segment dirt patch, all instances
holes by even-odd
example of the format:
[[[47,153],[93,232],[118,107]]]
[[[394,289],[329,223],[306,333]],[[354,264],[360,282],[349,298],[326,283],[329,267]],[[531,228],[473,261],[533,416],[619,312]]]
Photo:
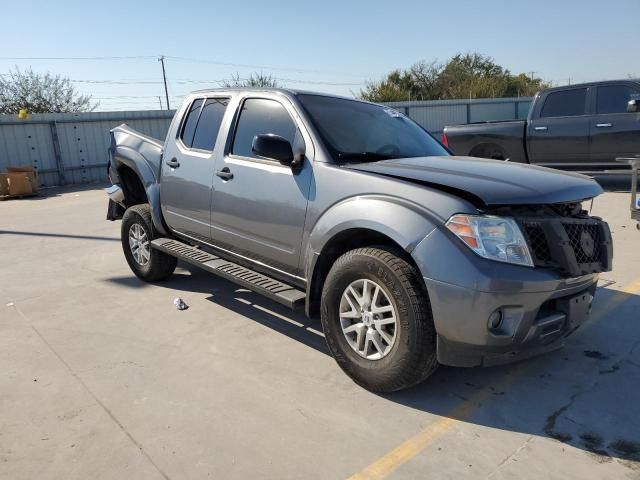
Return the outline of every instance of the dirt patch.
[[[597,350],[584,350],[584,356],[588,357],[589,358],[593,358],[599,360],[605,360],[609,358],[608,356]]]
[[[573,403],[577,394],[573,394],[570,398],[569,402],[565,405],[556,410],[552,415],[548,416],[545,425],[544,431],[548,436],[557,440],[561,442],[566,443],[570,442],[574,438],[570,434],[562,432],[556,431],[555,429],[558,417],[566,411]]]
[[[608,453],[603,447],[603,440],[601,436],[595,433],[591,432],[587,432],[580,435],[580,439],[585,449],[599,457],[603,457],[596,459],[601,463],[611,461],[610,455]]]
[[[640,442],[637,441],[620,439],[613,442],[608,445],[608,448],[614,452],[618,456],[622,459],[625,460],[637,462],[640,462]]]
[[[615,364],[610,367],[611,368],[600,370],[599,374],[608,374],[617,372],[620,368],[619,364]]]

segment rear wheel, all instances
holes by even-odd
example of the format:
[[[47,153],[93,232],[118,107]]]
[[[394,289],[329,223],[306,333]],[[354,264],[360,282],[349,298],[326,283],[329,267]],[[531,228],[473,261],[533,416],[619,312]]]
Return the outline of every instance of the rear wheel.
[[[123,217],[121,229],[121,241],[126,260],[134,274],[141,279],[150,282],[154,282],[166,279],[174,272],[177,262],[176,258],[151,248],[150,241],[155,239],[149,204],[140,204],[128,208]]]
[[[339,258],[332,267],[325,281],[322,296],[321,317],[327,343],[338,364],[355,382],[369,390],[377,392],[388,392],[400,390],[421,382],[433,373],[437,366],[436,355],[435,332],[427,294],[415,268],[400,256],[398,252],[383,248],[362,248],[350,251]]]

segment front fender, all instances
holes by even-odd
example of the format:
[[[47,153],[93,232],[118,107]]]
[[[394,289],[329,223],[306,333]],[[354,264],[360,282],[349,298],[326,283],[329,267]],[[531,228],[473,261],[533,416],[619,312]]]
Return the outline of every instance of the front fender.
[[[310,234],[310,246],[316,252],[320,252],[326,243],[337,234],[348,229],[363,228],[376,231],[389,237],[409,252],[429,233],[439,224],[445,221],[434,212],[402,198],[378,195],[352,197],[342,201],[329,209],[318,219]]]
[[[368,229],[384,235],[391,239],[407,252],[411,252],[422,239],[444,221],[441,217],[431,210],[404,199],[396,197],[377,195],[357,196],[346,199],[328,209],[317,221],[311,230],[306,251],[306,278],[312,278],[318,258],[329,241],[337,235],[350,229]]]

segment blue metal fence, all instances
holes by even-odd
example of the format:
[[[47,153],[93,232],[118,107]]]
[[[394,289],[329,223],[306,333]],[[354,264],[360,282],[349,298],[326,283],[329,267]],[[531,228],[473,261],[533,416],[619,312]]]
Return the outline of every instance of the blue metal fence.
[[[39,172],[40,183],[45,186],[106,181],[107,150],[109,143],[109,130],[122,123],[127,123],[141,132],[156,138],[164,138],[175,111],[156,110],[152,111],[107,112],[69,114],[35,114],[24,120],[20,120],[14,115],[0,115],[0,172],[11,166],[31,166]],[[435,135],[440,135],[445,125],[486,121],[520,119],[525,118],[532,98],[515,98],[395,102],[386,104],[403,112]]]

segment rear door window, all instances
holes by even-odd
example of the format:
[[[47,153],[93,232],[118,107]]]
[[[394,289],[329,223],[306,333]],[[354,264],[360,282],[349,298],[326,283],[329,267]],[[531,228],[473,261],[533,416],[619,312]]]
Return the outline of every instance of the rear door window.
[[[207,98],[202,108],[195,130],[191,147],[195,149],[209,151],[213,151],[215,143],[229,100],[228,98]]]
[[[564,90],[551,93],[547,96],[541,112],[540,117],[564,117],[585,115],[586,109],[587,88],[577,88],[579,89]]]
[[[297,129],[295,124],[282,104],[274,100],[254,98],[250,98],[244,101],[236,129],[232,150],[232,154],[246,157],[259,158],[252,152],[252,143],[255,136],[262,134],[273,134],[278,135],[286,139],[293,145],[296,135]]]
[[[627,85],[612,85],[608,86],[602,86],[597,88],[597,101],[596,112],[599,114],[605,114],[626,113],[628,103],[631,99],[635,99],[639,98],[639,90]]]
[[[192,144],[193,139],[195,130],[203,101],[204,100],[200,98],[193,101],[187,113],[182,129],[180,137],[185,146],[190,148]]]

